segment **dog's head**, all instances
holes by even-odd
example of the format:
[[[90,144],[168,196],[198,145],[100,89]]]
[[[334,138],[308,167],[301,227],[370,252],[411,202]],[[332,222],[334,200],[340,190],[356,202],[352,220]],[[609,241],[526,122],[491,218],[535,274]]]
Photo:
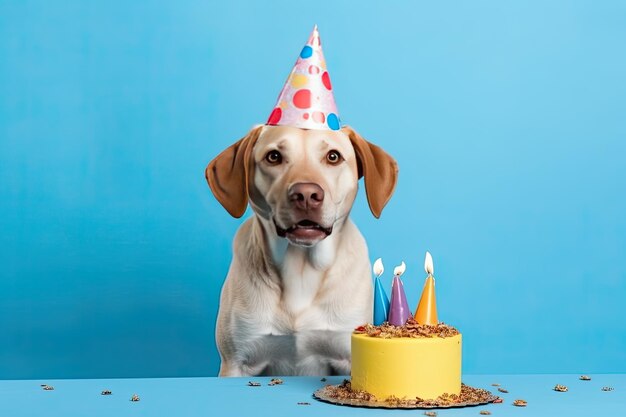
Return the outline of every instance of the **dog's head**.
[[[374,216],[378,218],[393,192],[397,181],[398,168],[395,160],[380,148],[368,142],[349,127],[336,131],[308,130],[284,126],[258,126],[211,161],[206,169],[206,177],[213,194],[233,217],[242,217],[249,202],[258,215],[273,223],[278,236],[288,239],[290,243],[302,246],[312,246],[331,234],[334,225],[348,216],[356,195],[358,179],[363,177],[369,206]]]

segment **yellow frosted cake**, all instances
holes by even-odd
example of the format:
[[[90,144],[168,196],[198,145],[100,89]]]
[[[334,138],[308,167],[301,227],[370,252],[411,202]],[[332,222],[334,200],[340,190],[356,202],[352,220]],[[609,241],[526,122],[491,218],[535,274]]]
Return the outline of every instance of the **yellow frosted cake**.
[[[375,396],[377,401],[384,401],[390,397],[413,399],[435,399],[443,395],[459,395],[461,391],[461,375],[462,335],[454,328],[441,323],[433,326],[417,324],[413,319],[409,319],[405,326],[398,327],[385,324],[380,326],[368,325],[360,327],[353,333],[351,341],[352,358],[351,389],[357,391],[364,391]]]
[[[391,302],[387,297],[379,278],[384,270],[381,259],[376,260],[373,270],[376,275],[374,290],[373,324],[366,324],[355,329],[351,337],[351,380],[344,380],[340,385],[329,385],[315,392],[314,396],[323,401],[341,405],[392,408],[420,408],[459,407],[484,404],[498,400],[492,393],[484,389],[467,386],[461,382],[462,345],[462,335],[457,329],[438,321],[432,259],[427,251],[425,262],[427,276],[419,303],[414,315],[410,313],[401,277],[405,269],[404,262],[394,269]]]

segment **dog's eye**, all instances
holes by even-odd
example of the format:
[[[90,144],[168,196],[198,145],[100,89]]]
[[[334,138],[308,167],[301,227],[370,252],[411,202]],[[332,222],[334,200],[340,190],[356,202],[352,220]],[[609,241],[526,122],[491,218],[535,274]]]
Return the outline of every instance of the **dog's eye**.
[[[329,151],[326,157],[327,160],[330,164],[335,165],[341,162],[342,158],[341,154],[338,151],[334,150],[330,150],[332,151]]]
[[[266,161],[271,164],[274,165],[280,164],[282,161],[282,156],[280,152],[276,150],[272,150],[267,153],[265,157]]]

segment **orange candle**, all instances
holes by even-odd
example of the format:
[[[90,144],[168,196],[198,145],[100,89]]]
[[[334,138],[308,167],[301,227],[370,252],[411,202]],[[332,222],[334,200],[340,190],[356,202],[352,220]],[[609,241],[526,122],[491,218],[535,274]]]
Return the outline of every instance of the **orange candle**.
[[[435,290],[435,281],[433,275],[434,268],[431,254],[427,251],[426,253],[424,269],[428,275],[425,282],[423,290],[415,315],[415,319],[419,324],[436,325],[438,324]]]

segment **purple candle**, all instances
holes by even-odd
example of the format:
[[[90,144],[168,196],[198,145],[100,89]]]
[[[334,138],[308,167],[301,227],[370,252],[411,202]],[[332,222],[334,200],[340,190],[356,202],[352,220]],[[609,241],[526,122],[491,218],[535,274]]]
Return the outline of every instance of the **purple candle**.
[[[394,269],[394,275],[392,287],[390,306],[390,310],[388,320],[389,323],[396,326],[400,326],[404,325],[411,315],[406,296],[400,276],[404,273],[406,267],[404,261],[402,264]]]

